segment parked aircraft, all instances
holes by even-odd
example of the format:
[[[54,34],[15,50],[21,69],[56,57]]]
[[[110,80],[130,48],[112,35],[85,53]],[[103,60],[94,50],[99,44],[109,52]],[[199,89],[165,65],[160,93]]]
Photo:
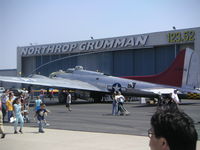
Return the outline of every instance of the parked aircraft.
[[[101,97],[107,94],[111,94],[115,91],[121,91],[125,95],[133,96],[148,97],[154,98],[158,97],[160,93],[163,94],[167,94],[172,93],[173,89],[177,89],[181,91],[191,92],[190,91],[200,92],[192,87],[188,87],[187,81],[189,65],[190,61],[189,57],[191,57],[193,50],[189,49],[185,51],[182,64],[176,64],[179,65],[178,70],[182,76],[177,77],[175,81],[177,81],[175,85],[165,85],[161,83],[160,84],[141,81],[116,77],[112,76],[105,75],[104,73],[86,70],[84,70],[82,66],[77,66],[66,71],[60,71],[51,73],[49,77],[44,76],[40,75],[31,75],[33,76],[28,78],[24,77],[14,77],[0,76],[0,81],[9,82],[20,83],[32,85],[37,85],[61,89],[62,88],[67,89],[78,90],[83,91],[89,93],[94,100],[99,102],[101,99]],[[171,74],[172,70],[168,69],[164,74],[159,76],[161,77],[166,75],[167,80],[167,74]],[[175,68],[175,71],[177,66],[173,64],[171,68]],[[63,102],[62,97],[58,101]],[[181,81],[181,85],[179,87],[178,85]],[[169,76],[170,80],[172,78]],[[173,77],[175,77],[175,73],[174,75]]]

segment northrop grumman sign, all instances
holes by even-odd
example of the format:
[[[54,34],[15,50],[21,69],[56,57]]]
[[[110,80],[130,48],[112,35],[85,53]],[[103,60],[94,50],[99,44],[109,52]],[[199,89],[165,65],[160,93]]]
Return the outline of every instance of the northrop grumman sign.
[[[36,46],[22,47],[21,50],[21,55],[24,56],[40,55],[53,54],[69,53],[85,51],[100,50],[106,50],[126,48],[136,47],[141,46],[145,46],[148,38],[148,35],[142,35],[140,36],[133,36],[121,38],[104,39],[98,40],[87,41],[79,42],[74,42],[57,44],[43,45]]]

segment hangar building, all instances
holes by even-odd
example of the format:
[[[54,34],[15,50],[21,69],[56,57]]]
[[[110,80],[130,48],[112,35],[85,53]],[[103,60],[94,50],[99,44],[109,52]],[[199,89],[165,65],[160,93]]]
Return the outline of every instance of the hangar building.
[[[0,72],[0,76],[16,76],[17,74],[17,70],[15,69],[1,69]],[[14,88],[21,86],[18,84],[14,83],[4,82],[0,81],[0,87],[9,88],[14,87],[12,88],[16,87]]]
[[[139,76],[156,74],[161,72],[168,68],[180,50],[188,47],[192,49],[200,55],[200,27],[196,28],[192,28],[177,30],[173,30],[161,32],[149,33],[108,38],[100,39],[96,39],[81,41],[70,42],[62,43],[58,43],[39,45],[35,45],[19,47],[17,49],[17,74],[23,76],[27,76],[34,73],[43,75],[48,76],[52,72],[60,70],[65,70],[68,68],[73,68],[78,65],[82,66],[86,69],[95,71],[96,70],[112,75],[117,76]]]

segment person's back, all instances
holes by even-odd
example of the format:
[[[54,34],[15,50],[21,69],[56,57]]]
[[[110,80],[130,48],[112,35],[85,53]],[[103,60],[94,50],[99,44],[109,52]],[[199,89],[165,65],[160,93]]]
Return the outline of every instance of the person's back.
[[[156,113],[152,116],[151,120],[151,124],[152,128],[148,131],[150,139],[150,141],[149,145],[151,149],[152,150],[196,150],[196,144],[198,137],[197,133],[195,129],[193,120],[185,113],[177,109],[172,108],[172,107],[163,107],[158,109]]]
[[[39,99],[35,100],[35,102],[36,106],[40,106],[41,101],[42,103],[41,99]]]
[[[65,103],[71,104],[71,95],[72,94],[68,93],[67,98],[67,102]]]
[[[38,111],[36,110],[40,109],[40,105],[42,102],[42,101],[38,95],[37,98],[35,101],[35,110]]]

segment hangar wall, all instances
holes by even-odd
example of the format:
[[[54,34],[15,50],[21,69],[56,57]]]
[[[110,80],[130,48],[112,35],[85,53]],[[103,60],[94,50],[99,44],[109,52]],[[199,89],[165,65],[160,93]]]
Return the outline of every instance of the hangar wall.
[[[15,69],[4,69],[0,70],[0,75],[3,76],[16,76],[17,74],[17,70]],[[21,86],[20,85],[15,83],[4,82],[0,81],[0,87],[8,88],[12,87],[16,88]]]
[[[156,74],[161,72],[165,70],[172,62],[175,57],[174,46],[163,46],[159,47],[144,49],[134,50],[114,51],[88,55],[69,58],[65,59],[55,62],[49,64],[37,70],[36,73],[48,76],[52,72],[60,70],[65,70],[69,68],[75,67],[77,65],[82,65],[85,69],[102,71],[107,74],[118,76],[145,75]],[[44,64],[60,58],[68,56],[69,55],[47,55],[49,56],[44,56],[26,57],[22,59],[22,64],[25,64],[22,71],[26,76],[32,72],[36,68]],[[35,68],[34,65],[32,65],[35,64]]]
[[[189,29],[173,30],[169,31],[150,33],[137,35],[133,35],[118,37],[91,40],[72,42],[38,45],[30,46],[18,47],[17,54],[18,57],[17,62],[17,71],[21,73],[22,76],[26,76],[33,72],[39,74],[48,76],[52,72],[60,70],[65,70],[69,68],[75,67],[76,65],[80,65],[89,70],[97,70],[111,75],[118,76],[135,76],[150,75],[159,73],[167,69],[174,59],[180,50],[189,47],[193,49],[200,54],[200,28],[191,28]],[[90,53],[91,52],[93,53],[85,55],[80,56],[72,57],[71,56],[75,55]],[[71,57],[64,59],[55,62],[52,61],[59,59],[64,58],[69,56]],[[43,65],[49,62],[53,62],[48,64],[44,66]]]

